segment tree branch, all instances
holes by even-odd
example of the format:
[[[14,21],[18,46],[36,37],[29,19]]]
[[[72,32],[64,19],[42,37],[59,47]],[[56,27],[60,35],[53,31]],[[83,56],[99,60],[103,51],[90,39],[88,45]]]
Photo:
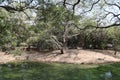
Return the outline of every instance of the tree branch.
[[[83,14],[88,12],[92,10],[94,6],[95,5],[101,0],[97,0],[97,1],[93,3],[90,9],[82,13]]]
[[[79,4],[81,0],[78,0],[77,2],[73,4],[73,13],[74,13],[76,5],[78,5]]]
[[[102,28],[100,29],[104,28],[108,28],[118,26],[119,28],[120,24],[119,22],[119,24],[115,23],[112,24],[107,26],[101,27],[99,26],[95,28]]]
[[[104,1],[107,5],[114,6],[118,7],[120,10],[120,6],[114,3],[109,3],[105,0]]]
[[[8,11],[14,10],[12,11],[16,11],[18,10],[14,8],[9,6],[0,6],[1,7]]]
[[[10,2],[9,4],[9,1],[10,0],[6,0],[7,3],[8,1],[8,4],[6,5],[0,5],[0,7],[1,7],[8,11],[20,11],[18,12],[23,11],[26,9],[30,8],[30,9],[34,7],[30,6],[30,4],[35,0],[28,0],[31,2],[23,2],[27,4],[24,6],[21,5],[22,4],[22,0],[18,0],[20,1],[19,4],[20,4],[19,9],[18,7],[10,6],[10,4],[14,2],[18,2],[16,1]],[[2,0],[3,3],[5,0]],[[36,7],[35,5],[34,9]]]
[[[110,19],[112,20],[114,18],[116,17],[119,21],[120,20],[119,15],[120,17],[120,14],[116,14],[112,12],[110,12],[106,10],[103,11],[108,12],[108,14],[106,14],[106,16],[107,18],[107,15],[112,14],[113,16],[114,17]]]
[[[63,1],[63,6],[66,7],[66,0]]]

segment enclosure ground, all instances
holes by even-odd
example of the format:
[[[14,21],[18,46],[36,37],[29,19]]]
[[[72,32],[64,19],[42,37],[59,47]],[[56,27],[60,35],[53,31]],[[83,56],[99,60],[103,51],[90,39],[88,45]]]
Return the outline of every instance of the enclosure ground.
[[[114,52],[115,51],[107,50],[91,50],[75,49],[69,49],[71,50],[66,50],[66,53],[64,54],[60,54],[60,51],[59,50],[48,52],[38,52],[34,51],[26,52],[26,51],[20,56],[16,55],[18,56],[14,56],[13,54],[5,54],[4,52],[0,52],[0,63],[4,63],[18,61],[25,60],[27,59],[31,61],[46,62],[56,62],[69,63],[84,64],[98,64],[105,63],[120,62],[120,56],[119,51],[115,57]]]

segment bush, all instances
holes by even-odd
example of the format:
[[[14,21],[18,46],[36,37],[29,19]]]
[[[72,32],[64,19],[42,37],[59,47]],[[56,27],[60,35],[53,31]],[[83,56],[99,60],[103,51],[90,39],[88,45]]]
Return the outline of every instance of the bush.
[[[20,55],[24,52],[20,49],[22,48],[15,48],[15,50],[11,50],[10,53],[14,54],[14,56]]]

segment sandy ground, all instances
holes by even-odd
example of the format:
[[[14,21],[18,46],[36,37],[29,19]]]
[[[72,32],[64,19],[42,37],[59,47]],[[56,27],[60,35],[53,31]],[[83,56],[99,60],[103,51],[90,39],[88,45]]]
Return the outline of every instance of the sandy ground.
[[[107,63],[116,62],[120,62],[120,56],[119,52],[116,56],[112,54],[115,52],[108,50],[83,50],[73,49],[75,50],[71,49],[73,50],[67,50],[65,54],[60,54],[59,51],[45,52],[37,52],[33,51],[29,52],[25,52],[20,56],[15,56],[11,54],[8,55],[4,54],[6,53],[0,52],[0,63],[4,63],[16,61],[25,60],[27,59],[31,61],[50,62],[58,62],[71,63],[86,64],[92,64]]]

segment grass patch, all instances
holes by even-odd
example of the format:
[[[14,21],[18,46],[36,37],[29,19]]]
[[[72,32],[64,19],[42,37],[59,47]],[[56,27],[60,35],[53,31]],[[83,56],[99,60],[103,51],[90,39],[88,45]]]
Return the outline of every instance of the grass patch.
[[[15,63],[1,64],[0,67],[0,80],[120,80],[120,63],[111,64],[107,65],[102,65],[98,67],[95,67],[97,65],[92,65],[93,66],[92,68],[91,65],[87,65],[72,64],[68,64],[62,63],[63,64],[55,63],[46,63],[30,62],[18,62],[20,63]],[[108,78],[105,77],[105,72],[106,74],[109,70],[112,74],[112,77]]]

